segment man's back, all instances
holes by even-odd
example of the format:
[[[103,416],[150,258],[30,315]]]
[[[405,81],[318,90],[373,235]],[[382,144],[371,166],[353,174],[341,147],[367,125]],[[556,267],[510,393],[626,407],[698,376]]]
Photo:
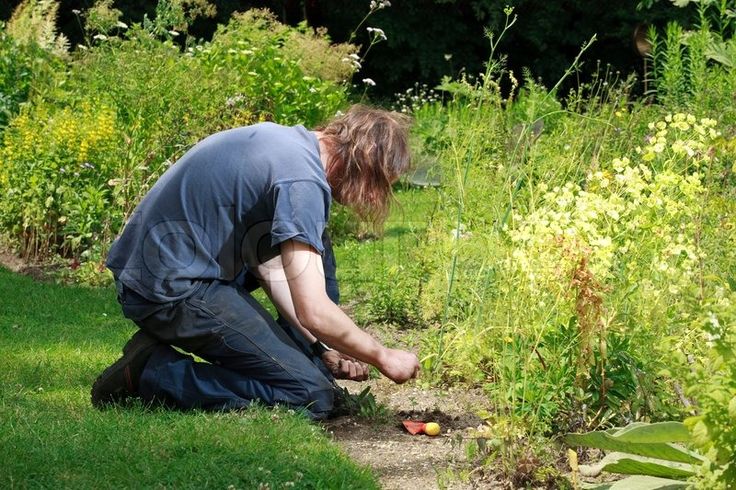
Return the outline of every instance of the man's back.
[[[198,143],[164,174],[139,204],[118,240],[113,245],[106,263],[119,281],[152,301],[165,303],[189,295],[194,281],[205,279],[231,280],[242,270],[244,263],[260,263],[277,254],[280,241],[303,234],[303,240],[322,251],[321,236],[329,211],[330,193],[320,158],[318,141],[314,135],[301,126],[283,127],[269,122],[217,133]]]

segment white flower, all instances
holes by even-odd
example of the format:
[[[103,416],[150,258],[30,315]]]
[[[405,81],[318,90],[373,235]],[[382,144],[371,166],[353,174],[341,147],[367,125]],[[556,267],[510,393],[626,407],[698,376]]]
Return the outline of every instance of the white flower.
[[[368,78],[365,78],[361,81],[365,84],[369,86],[374,86],[377,84],[372,79]]]
[[[390,1],[386,0],[372,0],[370,3],[370,9],[373,10],[379,10],[388,7],[392,6],[391,5]]]
[[[347,62],[351,63],[356,70],[361,70],[362,66],[359,60],[360,59],[358,55],[356,54],[352,54],[347,57],[341,59],[342,62]]]
[[[374,36],[374,40],[383,41],[387,40],[387,38],[384,31],[383,30],[379,28],[367,27],[367,31]]]

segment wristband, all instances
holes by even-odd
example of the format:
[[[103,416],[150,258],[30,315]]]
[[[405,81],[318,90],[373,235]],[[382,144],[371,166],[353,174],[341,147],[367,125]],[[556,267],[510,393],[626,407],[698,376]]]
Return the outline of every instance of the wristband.
[[[321,342],[322,341],[317,340],[317,341],[311,344],[310,345],[311,350],[314,355],[319,358],[321,358],[323,354],[331,350],[328,346]]]

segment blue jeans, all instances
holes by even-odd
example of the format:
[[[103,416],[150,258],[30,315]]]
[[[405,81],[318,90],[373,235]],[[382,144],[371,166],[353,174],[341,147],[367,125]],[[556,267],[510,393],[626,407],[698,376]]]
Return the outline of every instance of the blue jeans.
[[[234,281],[214,281],[200,282],[186,299],[163,304],[153,303],[118,283],[118,296],[124,315],[153,337],[161,341],[144,368],[139,385],[139,394],[144,401],[164,403],[182,409],[196,408],[218,410],[242,408],[257,400],[267,405],[281,404],[296,408],[305,408],[313,419],[326,418],[332,409],[335,386],[334,379],[322,362],[311,353],[308,343],[299,331],[280,318],[278,324],[250,294],[247,277],[242,275]],[[339,296],[331,247],[326,247],[324,259],[328,294],[335,302]],[[175,350],[173,345],[208,362],[198,362],[192,357]]]

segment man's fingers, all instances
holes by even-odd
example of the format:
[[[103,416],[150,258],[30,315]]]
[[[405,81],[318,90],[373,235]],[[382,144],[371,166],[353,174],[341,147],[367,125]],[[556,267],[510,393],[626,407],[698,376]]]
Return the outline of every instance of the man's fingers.
[[[349,369],[348,362],[343,359],[340,359],[338,366],[338,371],[339,369],[340,376],[344,378],[349,376]]]
[[[343,354],[340,354],[340,359],[333,363],[330,369],[335,377],[339,379],[347,379],[355,381],[366,381],[369,377],[369,369],[368,365]]]
[[[349,361],[350,367],[350,375],[349,375],[351,380],[359,380],[359,367],[357,363],[353,361]]]

